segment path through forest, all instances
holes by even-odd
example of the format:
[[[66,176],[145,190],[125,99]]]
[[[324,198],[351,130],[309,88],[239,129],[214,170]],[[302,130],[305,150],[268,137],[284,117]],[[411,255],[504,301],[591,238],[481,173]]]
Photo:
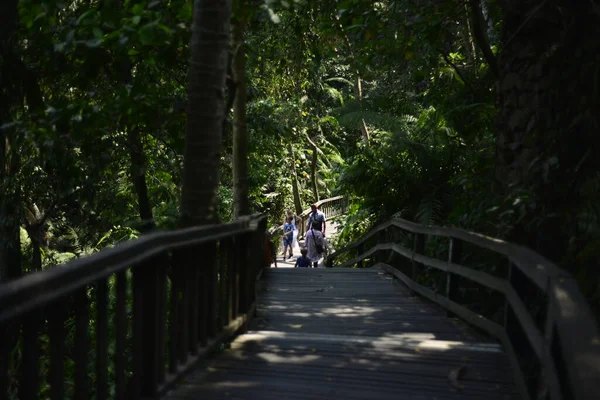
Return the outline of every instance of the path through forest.
[[[279,247],[277,258],[277,266],[285,268],[293,268],[295,264],[297,257],[301,255],[300,252],[300,248],[294,249],[292,257],[285,260],[283,260],[282,251],[283,247]],[[335,220],[326,221],[326,238],[330,245],[330,246],[337,237],[338,231],[338,226]],[[318,264],[318,268],[324,268],[324,259],[321,259]],[[299,239],[300,247],[304,247],[304,239]],[[333,252],[335,249],[331,248],[330,252]],[[271,266],[274,267],[274,264]]]

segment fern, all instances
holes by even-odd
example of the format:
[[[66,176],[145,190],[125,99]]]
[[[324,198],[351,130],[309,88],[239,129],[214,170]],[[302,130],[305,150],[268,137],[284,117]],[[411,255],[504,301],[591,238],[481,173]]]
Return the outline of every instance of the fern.
[[[443,207],[442,203],[439,199],[435,197],[435,191],[432,194],[423,198],[419,204],[415,218],[420,224],[429,225],[435,225],[441,220],[442,216],[442,211]]]

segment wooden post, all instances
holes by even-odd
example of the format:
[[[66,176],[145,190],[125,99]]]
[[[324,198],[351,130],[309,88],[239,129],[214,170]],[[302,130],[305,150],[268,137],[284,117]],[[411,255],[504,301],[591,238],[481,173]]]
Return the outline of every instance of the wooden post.
[[[361,243],[357,248],[357,255],[359,256],[363,253],[364,247],[363,243],[362,245]],[[359,268],[363,268],[363,260],[362,260],[357,263],[358,267]]]
[[[89,359],[89,301],[87,293],[87,288],[83,287],[75,292],[74,296],[75,306],[75,344],[74,351],[75,373],[75,384],[74,399],[89,399],[89,378],[87,370]],[[29,386],[37,383],[34,381],[26,381],[25,386],[31,389]],[[23,341],[25,349],[31,346],[24,337]],[[27,365],[26,361],[28,358],[23,353],[23,365]],[[134,363],[134,372],[135,370],[135,355],[136,349],[133,345]],[[132,387],[136,388],[135,381],[135,373],[132,382]],[[136,306],[134,301],[134,319],[136,314]],[[27,399],[27,395],[21,398]],[[26,334],[24,329],[24,336]]]
[[[136,364],[140,370],[139,383],[141,387],[141,397],[154,397],[157,393],[159,384],[158,379],[159,371],[163,366],[159,365],[158,350],[159,329],[163,329],[165,322],[160,320],[160,301],[159,297],[162,292],[160,285],[164,283],[164,276],[160,278],[161,264],[167,260],[162,256],[158,256],[138,266],[133,270],[134,288],[134,310],[140,312],[139,316],[134,314],[134,342],[139,343],[141,354],[135,354]]]
[[[448,261],[449,263],[458,264],[460,263],[462,248],[462,242],[459,240],[451,237],[449,242]],[[459,278],[458,276],[452,277],[451,273],[447,271],[446,282],[446,298],[454,301],[458,292],[458,283]],[[447,317],[455,317],[454,313],[447,311]]]
[[[413,250],[415,253],[423,255],[424,254],[425,246],[425,238],[424,234],[415,233],[414,236],[414,243]],[[417,267],[419,263],[413,260],[412,263],[412,280],[416,282],[417,272]]]
[[[256,284],[258,276],[260,272],[264,267],[264,259],[266,248],[265,237],[267,230],[267,220],[264,216],[259,223],[257,230],[254,235],[255,237],[255,244],[253,247],[255,250],[255,254],[253,258],[254,264],[254,268],[252,272],[251,279],[251,299],[253,304],[256,300]],[[256,307],[255,312],[256,314]]]
[[[218,329],[217,324],[218,283],[217,272],[217,242],[213,242],[206,245],[206,263],[204,276],[208,285],[207,290],[207,294],[205,298],[207,302],[206,313],[206,326],[205,333],[207,338],[215,338]]]
[[[127,386],[126,371],[126,344],[127,322],[126,310],[127,286],[127,275],[124,269],[116,273],[116,282],[115,327],[115,381],[115,399],[120,400],[127,399],[126,386]],[[177,326],[173,320],[171,320],[171,331],[170,370],[175,372],[176,368],[176,347],[178,342],[177,333]],[[177,307],[177,302],[172,300],[172,307]]]
[[[40,386],[40,369],[39,365],[40,357],[40,347],[38,338],[42,320],[42,313],[38,308],[28,314],[24,319],[22,326],[22,338],[21,349],[22,353],[21,368],[21,378],[19,392],[19,398],[23,399],[32,400],[37,399]],[[81,332],[83,311],[87,306],[87,302],[84,301],[76,305],[76,316],[75,361],[87,360],[87,354],[82,354],[84,350],[87,352],[85,345],[87,342],[87,332]],[[82,398],[84,392],[87,396],[87,376],[83,376],[81,372],[76,372],[76,389],[75,394]],[[77,368],[86,370],[87,364],[82,362],[75,364]],[[85,292],[79,291],[79,296],[82,292],[85,296]]]
[[[242,234],[236,237],[236,252],[238,256],[237,261],[237,267],[239,274],[239,293],[238,302],[239,306],[238,310],[240,314],[247,312],[249,307],[248,301],[249,295],[249,271],[252,261],[249,256],[249,234]]]
[[[332,268],[333,266],[333,260],[334,262],[333,256],[332,258],[330,254],[326,259],[326,268]]]
[[[509,314],[511,310],[510,305],[510,304],[507,298],[505,296],[504,307],[504,325],[503,325],[506,332],[509,322]],[[511,261],[509,259],[508,263],[507,280],[510,285],[513,285],[511,284],[512,276],[512,270],[513,266]]]
[[[103,278],[97,281],[96,292],[96,380],[96,400],[104,400],[108,398],[108,309],[108,289],[107,278]]]
[[[66,349],[65,338],[66,334],[65,323],[67,316],[67,310],[68,300],[62,299],[53,303],[50,310],[49,323],[48,327],[50,339],[50,368],[49,381],[51,389],[50,394],[50,398],[55,399],[60,399],[64,398],[64,380],[64,362]],[[8,338],[7,334],[1,342],[4,343],[9,343]],[[3,393],[7,394],[9,389],[5,389]],[[8,358],[5,360],[8,362]]]
[[[384,230],[379,231],[377,235],[378,235],[378,239],[377,243],[380,244],[385,244],[386,242],[386,229],[382,229]],[[383,262],[387,261],[384,259],[386,259],[384,251],[380,250],[377,254],[377,261],[379,262]]]
[[[228,324],[227,315],[228,317],[227,308],[227,303],[228,299],[227,294],[227,287],[226,280],[227,270],[226,266],[227,260],[226,239],[221,239],[218,246],[219,251],[218,256],[218,265],[219,287],[219,313],[217,321],[217,331],[220,332],[224,326]]]

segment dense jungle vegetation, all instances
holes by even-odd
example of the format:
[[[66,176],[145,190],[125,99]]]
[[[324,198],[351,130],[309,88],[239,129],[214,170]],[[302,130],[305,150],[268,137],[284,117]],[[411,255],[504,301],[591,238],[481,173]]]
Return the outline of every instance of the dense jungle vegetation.
[[[600,309],[600,229],[599,117],[600,95],[600,13],[594,2],[550,0],[384,0],[234,0],[224,96],[225,116],[199,98],[192,103],[188,93],[221,91],[219,80],[189,83],[189,69],[206,67],[208,57],[190,65],[193,7],[192,0],[145,1],[113,0],[2,0],[0,8],[0,280],[7,280],[81,257],[135,237],[150,229],[178,227],[191,201],[206,201],[204,211],[187,222],[224,221],[252,212],[267,213],[271,225],[280,224],[285,209],[303,210],[313,201],[341,193],[349,197],[352,211],[344,220],[339,245],[354,240],[371,227],[393,215],[427,224],[454,225],[529,246],[574,274],[595,309]],[[204,128],[212,133],[210,146],[185,148],[186,131],[197,115],[211,116],[215,123]],[[220,163],[214,212],[212,205],[210,159]],[[184,154],[196,163],[198,176],[183,176]],[[207,192],[186,195],[186,186],[208,187]]]

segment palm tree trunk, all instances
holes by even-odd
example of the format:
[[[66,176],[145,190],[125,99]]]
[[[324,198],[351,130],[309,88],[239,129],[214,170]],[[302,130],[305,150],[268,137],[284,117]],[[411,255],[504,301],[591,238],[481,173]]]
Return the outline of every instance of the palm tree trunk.
[[[233,39],[236,50],[233,62],[233,71],[236,84],[235,98],[233,108],[234,129],[233,130],[233,190],[234,218],[250,214],[248,179],[248,136],[246,116],[247,88],[246,90],[246,65],[244,43],[244,17],[240,12],[235,21],[233,28]],[[239,8],[243,8],[243,1],[242,3]]]
[[[181,222],[184,226],[188,225],[205,224],[217,221],[216,198],[219,181],[219,172],[222,130],[224,115],[224,88],[227,65],[230,32],[231,0],[194,0],[194,19],[192,32],[188,95],[188,116],[184,154],[184,164],[181,208],[182,218]]]
[[[355,95],[358,102],[359,102],[361,111],[363,110],[363,105],[362,86],[361,77],[360,79],[359,71],[357,71],[356,76]],[[364,119],[361,119],[360,129],[364,140],[368,143],[370,139],[370,134],[368,128]]]

